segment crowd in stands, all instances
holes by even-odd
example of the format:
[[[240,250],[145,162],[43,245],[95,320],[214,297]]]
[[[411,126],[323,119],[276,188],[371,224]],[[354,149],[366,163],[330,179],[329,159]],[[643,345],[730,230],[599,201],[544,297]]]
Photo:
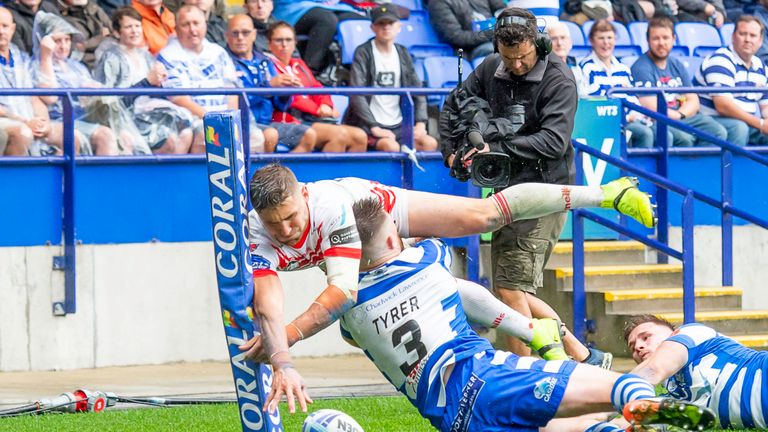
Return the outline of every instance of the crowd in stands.
[[[416,0],[395,4],[346,0],[340,1],[244,0],[242,14],[229,14],[224,0],[9,0],[0,9],[0,88],[125,88],[130,87],[197,88],[306,88],[342,84],[358,87],[421,87],[425,82],[424,59],[396,41],[410,13],[453,50],[463,49],[468,60],[479,62],[493,51],[492,37],[494,18],[508,4],[503,0]],[[552,40],[554,53],[567,62],[576,77],[581,97],[600,97],[616,86],[678,87],[683,86],[765,86],[767,81],[763,58],[768,57],[768,40],[765,36],[766,5],[742,3],[750,0],[574,0],[552,5],[552,0],[509,0],[511,6],[524,6],[538,13]],[[400,95],[350,96],[347,110],[338,110],[329,95],[266,96],[250,94],[250,143],[253,152],[350,152],[402,150]],[[87,155],[180,154],[204,152],[202,118],[207,111],[238,107],[236,96],[80,97],[73,101],[76,152]],[[760,93],[686,94],[666,94],[668,117],[740,145],[768,143],[768,96]],[[0,155],[54,155],[63,153],[63,105],[57,96],[0,96]],[[674,53],[677,20],[707,22],[717,28],[733,20],[731,43],[719,44],[693,74]],[[632,12],[649,21],[646,34],[647,52],[630,57],[617,42],[617,30]],[[351,63],[341,66],[336,25],[349,20],[368,22],[372,39],[356,45]],[[646,116],[632,111],[626,113],[627,142],[634,147],[653,147],[656,123]],[[428,151],[437,149],[437,140],[428,133],[428,100],[414,96],[414,149]],[[707,145],[689,133],[668,127],[668,143],[677,146]],[[580,51],[573,47],[573,30],[557,18],[581,23],[588,39]],[[627,100],[655,111],[657,98],[626,96]]]

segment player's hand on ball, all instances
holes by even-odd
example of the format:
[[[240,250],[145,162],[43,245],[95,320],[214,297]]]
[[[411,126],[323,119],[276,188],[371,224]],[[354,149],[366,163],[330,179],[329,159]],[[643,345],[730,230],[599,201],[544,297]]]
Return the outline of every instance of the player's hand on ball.
[[[281,365],[275,365],[274,367],[272,384],[269,395],[265,403],[264,410],[270,413],[276,412],[278,404],[284,395],[287,400],[289,411],[292,415],[296,410],[296,401],[297,399],[302,412],[307,412],[307,404],[313,403],[313,401],[307,392],[306,384],[301,376],[292,364],[283,366]]]
[[[263,346],[262,341],[261,335],[257,335],[238,347],[242,351],[247,351],[245,354],[245,358],[260,363],[269,363],[269,358],[266,353]]]

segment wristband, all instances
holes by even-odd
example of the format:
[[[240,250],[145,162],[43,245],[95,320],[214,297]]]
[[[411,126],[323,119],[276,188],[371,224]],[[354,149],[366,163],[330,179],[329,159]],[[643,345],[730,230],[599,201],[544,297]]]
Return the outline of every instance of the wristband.
[[[680,111],[678,111],[680,116],[680,118],[681,120],[686,118],[687,116],[683,113]]]

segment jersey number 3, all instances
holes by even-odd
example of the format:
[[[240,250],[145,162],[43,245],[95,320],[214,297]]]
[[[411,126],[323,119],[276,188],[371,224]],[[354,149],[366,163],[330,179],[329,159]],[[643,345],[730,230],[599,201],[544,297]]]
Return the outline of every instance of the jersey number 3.
[[[412,363],[404,362],[399,366],[404,375],[408,376],[413,369],[427,353],[426,347],[421,341],[421,330],[418,324],[415,320],[411,319],[401,325],[392,332],[392,339],[393,347],[398,347],[406,336],[410,334],[410,340],[403,344],[407,354],[415,351],[418,358]]]

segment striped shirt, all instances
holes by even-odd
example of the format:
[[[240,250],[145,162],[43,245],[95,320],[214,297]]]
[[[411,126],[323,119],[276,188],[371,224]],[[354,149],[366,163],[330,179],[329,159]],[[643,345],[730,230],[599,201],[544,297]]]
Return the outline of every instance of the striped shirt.
[[[761,59],[753,55],[750,67],[733,51],[732,47],[722,47],[704,60],[694,79],[694,86],[720,86],[729,88],[738,87],[754,86],[765,87],[768,80],[766,76],[766,70]],[[760,106],[768,104],[768,93],[726,93],[722,94],[700,94],[701,113],[708,115],[718,115],[711,96],[725,96],[733,98],[739,108],[748,113],[761,117]]]
[[[581,77],[579,89],[579,97],[592,97],[605,96],[608,90],[613,87],[630,87],[634,86],[630,68],[619,61],[616,57],[612,57],[610,70],[606,69],[605,65],[600,61],[594,51],[593,51],[578,64],[581,71]]]

